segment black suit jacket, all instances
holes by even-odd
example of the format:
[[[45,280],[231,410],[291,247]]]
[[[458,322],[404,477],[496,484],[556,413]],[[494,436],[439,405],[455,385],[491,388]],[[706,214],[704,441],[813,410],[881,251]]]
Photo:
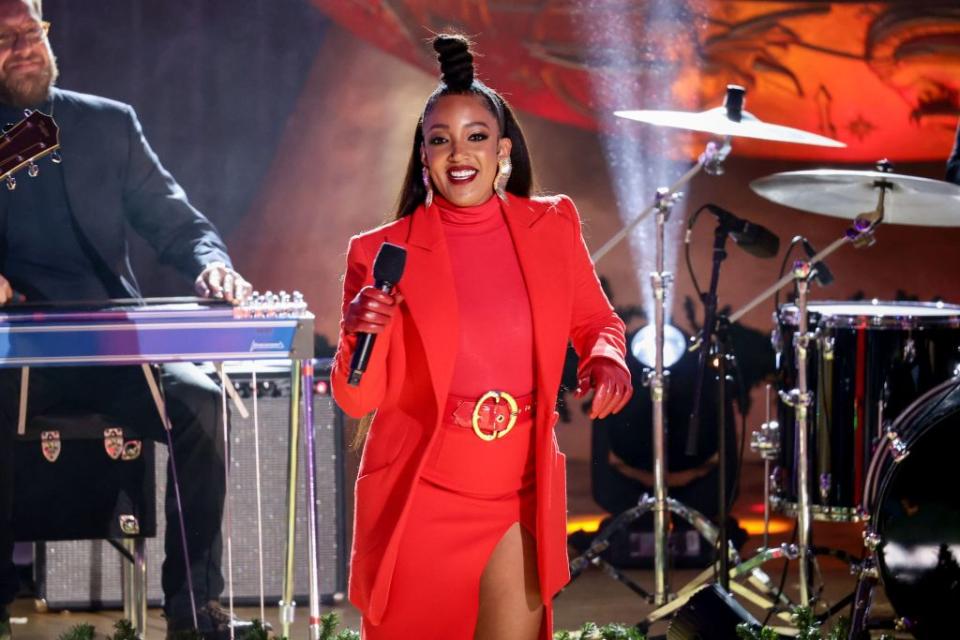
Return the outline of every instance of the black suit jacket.
[[[70,207],[83,241],[103,267],[104,276],[116,281],[105,283],[113,296],[140,297],[140,292],[130,264],[126,231],[128,224],[155,249],[161,262],[171,265],[193,280],[208,263],[219,260],[231,265],[225,246],[211,222],[190,204],[183,189],[164,168],[146,140],[134,110],[131,106],[101,97],[54,89],[52,93],[52,115],[60,129],[62,168]],[[17,214],[8,207],[9,200],[5,188],[0,198],[0,236],[5,240],[7,216]]]
[[[946,179],[957,184],[960,184],[960,127],[958,125],[957,136],[953,150],[947,164],[947,170]]]

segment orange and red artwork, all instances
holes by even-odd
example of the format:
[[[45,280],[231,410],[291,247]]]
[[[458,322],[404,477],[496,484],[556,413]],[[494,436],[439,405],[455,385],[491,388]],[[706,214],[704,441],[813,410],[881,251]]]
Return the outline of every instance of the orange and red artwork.
[[[831,136],[847,144],[846,150],[748,141],[738,142],[738,153],[752,156],[867,163],[885,157],[900,161],[942,160],[950,150],[960,113],[960,8],[955,1],[821,2],[779,2],[729,0],[314,0],[315,5],[361,38],[432,73],[436,66],[427,41],[432,33],[453,30],[469,35],[478,43],[481,76],[523,110],[554,120],[587,128],[601,127],[614,109],[667,109],[700,110],[721,105],[727,83],[747,87],[747,109],[761,120]],[[680,145],[692,156],[702,147],[702,140],[683,135]]]

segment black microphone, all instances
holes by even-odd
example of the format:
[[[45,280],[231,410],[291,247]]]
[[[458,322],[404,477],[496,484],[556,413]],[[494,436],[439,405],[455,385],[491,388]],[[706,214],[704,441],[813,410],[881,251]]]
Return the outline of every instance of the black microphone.
[[[406,250],[402,247],[385,241],[381,246],[374,261],[373,271],[376,288],[385,293],[391,294],[395,286],[399,281],[405,268],[406,256]],[[356,346],[351,362],[351,367],[347,383],[352,386],[358,386],[362,376],[366,369],[377,335],[359,331]]]
[[[815,270],[816,278],[819,282],[821,287],[825,287],[829,285],[834,281],[834,277],[832,273],[824,262],[820,261],[811,264],[811,268]],[[801,242],[805,252],[809,258],[813,258],[817,253],[815,249],[806,237],[801,237]]]
[[[708,204],[704,207],[715,215],[719,221],[729,232],[731,237],[744,251],[758,258],[771,258],[777,255],[780,242],[778,236],[761,225],[743,219],[715,204]]]

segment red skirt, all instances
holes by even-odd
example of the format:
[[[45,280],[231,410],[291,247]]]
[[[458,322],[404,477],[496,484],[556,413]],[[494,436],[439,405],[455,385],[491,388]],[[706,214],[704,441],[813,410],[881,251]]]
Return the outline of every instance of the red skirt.
[[[444,423],[413,494],[406,526],[402,535],[385,613],[379,626],[362,621],[362,639],[367,640],[394,640],[413,637],[423,640],[472,640],[478,616],[481,576],[493,551],[506,532],[518,521],[534,539],[536,530],[536,496],[534,480],[533,416],[523,416],[505,437],[488,442],[478,438],[471,428]],[[551,638],[551,609],[547,604],[540,638]]]

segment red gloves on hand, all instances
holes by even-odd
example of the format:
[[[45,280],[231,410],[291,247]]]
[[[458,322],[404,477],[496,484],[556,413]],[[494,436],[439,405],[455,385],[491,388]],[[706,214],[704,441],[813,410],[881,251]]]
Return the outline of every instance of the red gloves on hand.
[[[594,389],[594,396],[592,400],[590,414],[590,419],[601,419],[622,410],[632,396],[633,390],[630,373],[608,358],[596,357],[579,373],[578,386],[574,396],[580,398],[586,395],[590,389]]]
[[[607,358],[596,357],[580,373],[575,397],[582,398],[593,388],[594,392],[590,414],[590,419],[601,419],[618,412],[627,404],[633,393],[630,374],[615,362]],[[342,322],[342,329],[349,334],[364,333],[377,334],[382,333],[391,321],[403,299],[400,293],[387,294],[372,286],[362,288],[348,306]]]
[[[398,293],[390,294],[385,293],[373,286],[366,286],[360,290],[348,306],[341,324],[344,331],[349,334],[363,333],[378,334],[384,331],[389,324],[403,299],[402,295]]]

